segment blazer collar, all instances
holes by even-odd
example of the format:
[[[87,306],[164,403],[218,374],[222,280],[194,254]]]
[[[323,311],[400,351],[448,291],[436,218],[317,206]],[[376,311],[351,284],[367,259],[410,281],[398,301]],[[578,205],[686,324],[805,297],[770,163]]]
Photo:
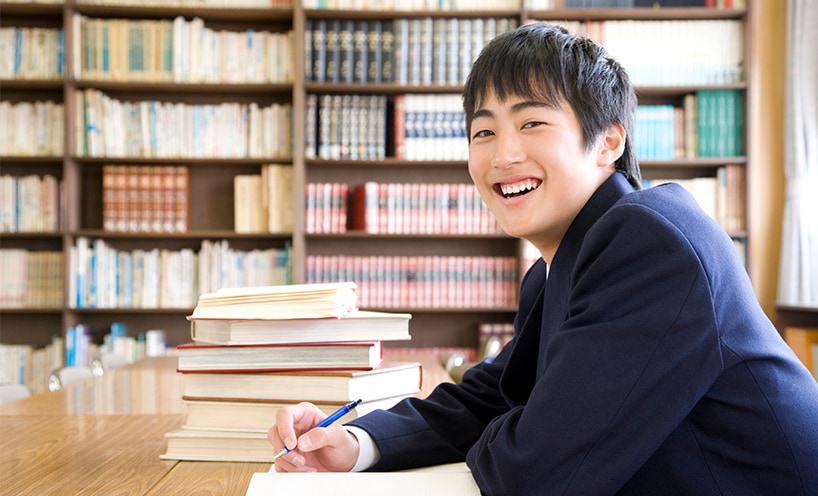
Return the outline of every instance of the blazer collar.
[[[551,334],[557,330],[565,317],[567,310],[574,264],[586,233],[600,217],[625,195],[635,190],[622,173],[613,173],[594,193],[578,214],[570,226],[556,252],[546,280],[544,271],[538,278],[526,286],[526,291],[536,291],[538,294],[536,303],[526,309],[521,306],[520,311],[529,311],[515,340],[515,345],[501,379],[501,388],[506,399],[512,405],[525,403],[536,381],[545,370],[545,350],[550,339]]]

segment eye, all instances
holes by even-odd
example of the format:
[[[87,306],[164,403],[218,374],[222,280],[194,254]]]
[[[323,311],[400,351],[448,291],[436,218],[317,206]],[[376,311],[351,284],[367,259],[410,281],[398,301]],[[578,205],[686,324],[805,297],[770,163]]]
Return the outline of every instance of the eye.
[[[543,125],[546,123],[539,121],[530,121],[525,123],[522,127],[524,129],[529,129],[538,126]]]
[[[473,135],[473,139],[481,138],[490,136],[494,134],[491,130],[484,129],[479,131]]]

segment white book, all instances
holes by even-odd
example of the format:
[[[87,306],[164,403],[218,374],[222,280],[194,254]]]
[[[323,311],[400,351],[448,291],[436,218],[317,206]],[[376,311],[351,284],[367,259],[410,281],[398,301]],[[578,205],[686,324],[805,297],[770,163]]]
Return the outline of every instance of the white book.
[[[391,496],[415,496],[419,494],[426,496],[445,496],[456,495],[461,496],[480,495],[480,491],[465,463],[456,463],[398,472],[362,472],[354,473],[346,472],[300,473],[254,473],[245,496],[260,496],[274,494],[354,494],[358,496],[380,496],[387,493]]]

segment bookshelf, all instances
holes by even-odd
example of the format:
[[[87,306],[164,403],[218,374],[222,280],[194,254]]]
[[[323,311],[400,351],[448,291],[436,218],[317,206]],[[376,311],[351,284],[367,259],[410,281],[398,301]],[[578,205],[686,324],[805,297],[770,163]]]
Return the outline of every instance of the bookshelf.
[[[243,8],[152,5],[109,5],[68,0],[61,5],[0,2],[2,27],[42,27],[64,30],[65,68],[61,77],[49,79],[1,78],[2,101],[16,102],[53,100],[64,105],[63,153],[53,156],[1,156],[2,173],[15,176],[51,174],[62,182],[60,227],[51,231],[2,233],[2,248],[62,252],[63,305],[57,308],[0,308],[1,342],[45,346],[54,334],[64,335],[66,328],[85,323],[98,341],[112,322],[125,322],[131,334],[153,328],[165,329],[169,345],[189,341],[189,329],[184,317],[193,306],[168,308],[77,308],[71,301],[70,253],[80,239],[101,240],[118,252],[161,250],[199,252],[204,241],[226,240],[232,250],[290,249],[291,282],[309,282],[307,260],[313,257],[504,257],[516,259],[515,276],[518,281],[524,251],[520,242],[503,234],[436,232],[377,234],[351,229],[336,233],[307,233],[304,195],[310,183],[345,183],[351,189],[366,182],[416,184],[470,184],[466,160],[433,158],[406,160],[396,158],[395,103],[403,95],[447,95],[456,99],[462,89],[462,81],[428,79],[425,84],[402,84],[391,82],[328,82],[306,77],[312,53],[304,43],[309,27],[321,21],[342,26],[430,22],[433,26],[476,25],[486,19],[501,19],[513,25],[535,20],[596,22],[601,21],[735,21],[750,27],[753,8],[694,8],[570,9],[558,0],[553,10],[528,10],[523,7],[486,11],[305,9],[299,0],[289,7]],[[294,77],[287,81],[208,81],[174,82],[169,74],[153,81],[130,78],[87,77],[76,73],[77,57],[85,48],[75,15],[94,20],[172,22],[180,15],[188,22],[198,17],[208,30],[233,32],[293,33],[287,61]],[[118,106],[131,102],[153,102],[156,107],[171,103],[200,108],[225,104],[268,106],[291,105],[291,155],[250,156],[246,153],[188,157],[175,154],[134,156],[85,153],[86,134],[76,132],[78,118],[84,115],[78,96],[100,91]],[[106,165],[156,168],[185,167],[189,175],[187,230],[178,232],[103,230],[103,178]],[[383,159],[324,158],[306,153],[310,96],[346,98],[381,98],[386,103],[380,118],[384,119]],[[234,228],[234,177],[261,173],[262,166],[273,162],[293,168],[292,233],[237,233]],[[478,346],[478,324],[485,322],[511,322],[515,308],[511,305],[422,307],[405,304],[376,309],[413,313],[411,346]],[[726,164],[748,170],[752,161],[747,153],[734,157],[682,157],[642,160],[643,175],[649,179],[715,178]],[[702,90],[732,90],[744,96],[749,90],[748,78],[722,84],[636,85],[640,104],[683,106],[686,96]],[[748,28],[741,36],[744,75],[753,59]],[[729,233],[750,251],[747,226]],[[167,126],[184,141],[183,126]],[[750,123],[745,122],[740,142],[745,143]],[[751,115],[743,98],[744,116]]]

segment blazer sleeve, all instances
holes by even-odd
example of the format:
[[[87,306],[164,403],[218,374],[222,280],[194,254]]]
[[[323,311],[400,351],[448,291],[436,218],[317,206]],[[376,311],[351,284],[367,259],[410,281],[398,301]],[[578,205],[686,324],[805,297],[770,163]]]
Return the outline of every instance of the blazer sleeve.
[[[613,208],[589,230],[574,264],[566,317],[552,337],[545,352],[543,369],[525,405],[518,406],[492,420],[467,455],[467,462],[484,494],[539,494],[580,495],[613,494],[627,482],[680,423],[714,382],[723,367],[707,276],[691,243],[675,226],[653,210],[641,205],[620,205]]]
[[[463,461],[468,450],[475,443],[491,420],[509,410],[508,405],[500,393],[499,380],[515,340],[512,340],[492,363],[483,362],[468,370],[460,384],[441,384],[424,400],[409,398],[388,410],[377,410],[348,423],[368,432],[378,447],[381,457],[379,462],[369,469],[375,471],[388,471],[430,465]],[[545,264],[540,260],[529,270],[522,282],[520,310],[515,319],[515,329],[519,329],[522,322],[536,305],[545,276]]]

